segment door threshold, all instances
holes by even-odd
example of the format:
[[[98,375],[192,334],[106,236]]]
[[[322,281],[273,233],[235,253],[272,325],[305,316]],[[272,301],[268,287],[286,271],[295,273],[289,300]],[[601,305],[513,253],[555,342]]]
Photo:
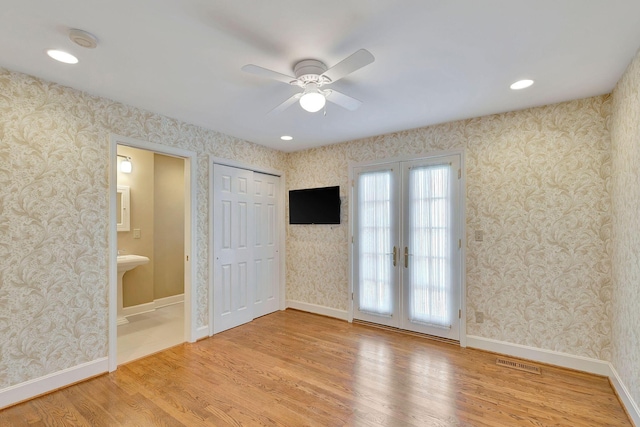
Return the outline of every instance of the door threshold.
[[[389,331],[396,332],[423,338],[448,344],[459,346],[460,344],[459,340],[455,340],[427,334],[412,331],[390,326],[375,323],[357,319],[353,319],[353,323],[385,330]]]

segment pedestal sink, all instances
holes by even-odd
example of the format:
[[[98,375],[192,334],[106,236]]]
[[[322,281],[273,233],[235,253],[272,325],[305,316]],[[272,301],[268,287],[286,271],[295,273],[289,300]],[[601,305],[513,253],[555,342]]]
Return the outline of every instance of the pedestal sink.
[[[125,324],[129,322],[123,314],[123,277],[125,273],[137,267],[137,266],[145,264],[149,262],[149,258],[145,256],[129,254],[130,255],[117,255],[117,262],[118,284],[117,296],[118,298],[117,317],[117,325]]]

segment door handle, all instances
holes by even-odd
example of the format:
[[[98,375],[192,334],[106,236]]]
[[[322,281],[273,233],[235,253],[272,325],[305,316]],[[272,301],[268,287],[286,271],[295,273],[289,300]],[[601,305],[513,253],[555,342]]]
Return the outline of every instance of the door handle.
[[[393,248],[393,266],[395,267],[397,264],[397,257],[398,249],[395,245]]]
[[[404,253],[404,267],[407,268],[408,268],[409,256],[408,247],[405,246]]]

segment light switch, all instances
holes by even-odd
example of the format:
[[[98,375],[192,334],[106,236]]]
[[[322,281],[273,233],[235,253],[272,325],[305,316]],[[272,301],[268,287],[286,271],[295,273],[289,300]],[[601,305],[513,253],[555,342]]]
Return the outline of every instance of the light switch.
[[[483,230],[475,230],[474,236],[474,240],[477,242],[482,242],[484,237],[484,233]]]
[[[133,238],[136,239],[140,239],[141,237],[141,229],[133,229]]]

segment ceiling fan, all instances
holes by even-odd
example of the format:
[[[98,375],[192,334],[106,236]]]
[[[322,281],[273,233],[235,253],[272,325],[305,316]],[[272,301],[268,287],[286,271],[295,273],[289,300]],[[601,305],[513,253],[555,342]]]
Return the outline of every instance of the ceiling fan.
[[[293,70],[295,77],[290,76],[255,65],[251,64],[242,67],[242,71],[259,76],[273,79],[287,84],[299,86],[303,91],[292,96],[270,111],[268,114],[277,114],[283,111],[298,101],[303,109],[309,112],[316,112],[323,108],[327,100],[348,110],[355,111],[363,102],[333,89],[322,89],[322,87],[337,81],[374,61],[374,56],[365,49],[361,49],[329,69],[322,61],[311,59],[302,60],[295,64]]]

